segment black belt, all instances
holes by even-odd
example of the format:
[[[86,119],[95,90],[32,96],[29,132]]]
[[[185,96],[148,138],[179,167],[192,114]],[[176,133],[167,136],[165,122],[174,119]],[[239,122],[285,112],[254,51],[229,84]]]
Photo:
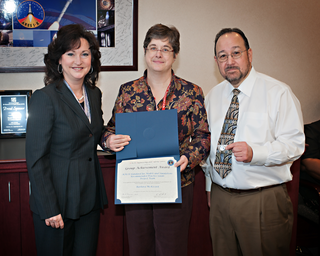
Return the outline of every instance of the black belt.
[[[280,184],[275,184],[273,185],[262,187],[257,188],[253,189],[248,189],[244,190],[240,189],[227,188],[221,187],[222,189],[231,193],[244,193],[253,192],[262,191],[262,190],[278,186],[282,185]]]

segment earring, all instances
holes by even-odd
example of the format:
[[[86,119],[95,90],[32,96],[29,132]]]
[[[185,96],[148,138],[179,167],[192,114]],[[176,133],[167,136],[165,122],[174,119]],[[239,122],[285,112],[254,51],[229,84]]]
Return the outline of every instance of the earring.
[[[91,68],[88,74],[92,74],[93,72],[93,67],[91,65]]]
[[[61,74],[62,74],[63,70],[62,66],[60,63],[57,68],[58,69],[58,73]]]

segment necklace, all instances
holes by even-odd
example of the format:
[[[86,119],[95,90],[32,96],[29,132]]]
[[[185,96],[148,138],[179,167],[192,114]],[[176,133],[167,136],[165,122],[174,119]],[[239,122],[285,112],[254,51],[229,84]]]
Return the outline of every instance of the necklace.
[[[81,95],[83,96],[78,99],[76,99],[80,102],[84,97],[84,95]]]

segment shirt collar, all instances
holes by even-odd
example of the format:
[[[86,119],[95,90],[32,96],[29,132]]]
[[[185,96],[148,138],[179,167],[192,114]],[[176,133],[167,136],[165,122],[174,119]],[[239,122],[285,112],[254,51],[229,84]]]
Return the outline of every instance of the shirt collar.
[[[255,81],[257,76],[257,72],[255,71],[254,67],[252,67],[249,74],[246,78],[240,85],[237,89],[239,89],[243,94],[248,96],[249,98],[251,95],[254,84]],[[228,85],[227,90],[227,94],[229,95],[233,94],[232,92],[235,88],[228,82],[227,83]]]

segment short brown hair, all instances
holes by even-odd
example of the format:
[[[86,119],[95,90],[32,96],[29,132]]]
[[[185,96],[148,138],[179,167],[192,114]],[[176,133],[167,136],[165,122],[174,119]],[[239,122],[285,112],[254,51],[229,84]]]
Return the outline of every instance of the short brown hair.
[[[180,43],[179,38],[180,40],[180,34],[178,30],[173,26],[169,27],[161,24],[156,24],[149,29],[145,37],[145,39],[143,45],[144,49],[146,49],[150,43],[152,39],[168,39],[173,49],[174,53],[174,58],[176,53],[177,54],[178,54],[180,50]]]

